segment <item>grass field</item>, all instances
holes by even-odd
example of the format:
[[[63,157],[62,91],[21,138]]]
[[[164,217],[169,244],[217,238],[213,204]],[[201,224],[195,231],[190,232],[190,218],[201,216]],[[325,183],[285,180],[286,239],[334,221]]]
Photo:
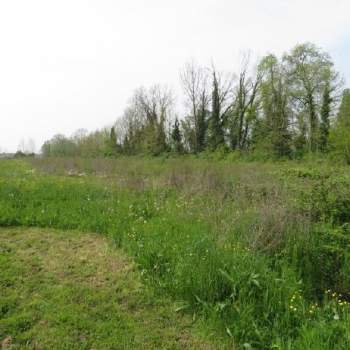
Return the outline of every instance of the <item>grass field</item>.
[[[143,283],[133,263],[119,250],[114,248],[107,239],[95,234],[82,234],[78,232],[64,232],[55,230],[19,228],[19,229],[0,229],[1,246],[0,303],[0,334],[3,348],[14,349],[174,349],[213,349],[214,347],[190,333],[195,332],[192,320],[175,312],[175,306],[164,298],[155,297]]]
[[[136,348],[142,344],[146,348],[175,348],[298,349],[348,349],[350,345],[350,323],[348,302],[350,298],[350,224],[350,178],[348,168],[323,162],[243,163],[186,158],[162,160],[129,158],[120,160],[40,159],[29,161],[2,161],[0,165],[0,225],[7,228],[2,231],[1,272],[17,283],[18,269],[27,269],[31,265],[20,261],[28,257],[32,248],[22,249],[10,232],[16,232],[26,246],[26,234],[29,241],[37,243],[37,249],[54,255],[64,253],[63,262],[73,259],[69,250],[61,248],[71,240],[82,247],[73,254],[75,260],[87,250],[93,236],[103,242],[104,238],[88,233],[103,234],[116,248],[110,248],[108,261],[126,261],[137,269],[123,278],[126,293],[140,306],[140,314],[122,306],[107,291],[119,284],[111,277],[105,292],[97,295],[95,314],[80,312],[82,305],[69,295],[86,288],[85,271],[90,266],[107,266],[91,253],[72,273],[70,282],[63,279],[60,284],[73,283],[77,289],[67,292],[72,305],[67,324],[61,321],[51,328],[51,332],[65,333],[65,327],[70,328],[67,344],[79,334],[79,325],[84,330],[81,343],[74,342],[77,349],[92,349]],[[0,333],[4,338],[11,335],[13,344],[31,342],[38,338],[45,345],[44,325],[36,324],[35,330],[21,332],[10,320],[35,311],[25,304],[22,308],[16,304],[11,317],[1,314]],[[55,304],[57,311],[49,307],[54,297],[49,294],[47,307],[39,308],[46,318],[59,315],[67,303],[64,296]],[[150,294],[146,299],[134,297],[135,281],[143,284]],[[5,289],[10,296],[22,291],[16,284]],[[26,302],[35,304],[36,296],[30,292]],[[119,324],[127,329],[117,327],[108,338],[105,332]],[[53,235],[51,228],[59,229],[61,236]],[[40,270],[36,278],[51,272]],[[9,256],[5,245],[14,246]],[[50,336],[50,341],[58,341],[59,336]],[[154,304],[155,308],[144,308],[148,303]],[[114,313],[110,311],[110,304],[117,308]],[[149,319],[150,326],[145,326],[144,319]],[[93,287],[87,294],[96,294]],[[198,333],[207,340],[198,340]],[[40,231],[28,227],[42,227]],[[164,307],[156,307],[165,300]],[[25,229],[7,229],[14,226]],[[185,328],[187,336],[181,337]],[[112,273],[106,267],[105,274]],[[195,324],[189,326],[189,318]],[[48,347],[59,348],[51,343]]]

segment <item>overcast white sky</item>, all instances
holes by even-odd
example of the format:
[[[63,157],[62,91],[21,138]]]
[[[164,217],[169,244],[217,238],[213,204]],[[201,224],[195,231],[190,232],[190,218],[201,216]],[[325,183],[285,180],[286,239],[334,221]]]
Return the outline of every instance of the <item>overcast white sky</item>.
[[[350,0],[143,0],[0,0],[0,147],[2,151],[16,151],[21,138],[34,138],[38,149],[42,142],[57,133],[72,134],[77,128],[95,129],[112,124],[121,113],[134,89],[141,85],[148,86],[156,83],[167,84],[179,91],[179,71],[185,62],[193,58],[204,66],[213,60],[220,70],[236,70],[240,53],[250,48],[258,57],[268,52],[280,54],[300,42],[311,41],[330,52],[338,68],[350,83]]]

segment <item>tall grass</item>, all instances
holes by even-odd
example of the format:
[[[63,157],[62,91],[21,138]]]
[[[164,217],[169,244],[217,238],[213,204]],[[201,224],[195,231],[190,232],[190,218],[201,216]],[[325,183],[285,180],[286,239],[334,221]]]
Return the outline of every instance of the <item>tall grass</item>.
[[[39,159],[29,164],[2,161],[0,169],[0,226],[23,225],[99,232],[110,236],[134,257],[145,279],[160,293],[166,293],[183,303],[180,309],[205,318],[216,326],[217,332],[234,341],[238,349],[348,349],[350,344],[348,303],[350,288],[348,269],[348,199],[350,181],[346,174],[346,169],[339,168],[337,176],[326,164],[310,166],[294,163],[272,164],[243,163],[237,164],[189,159],[154,160],[126,159],[119,160]]]

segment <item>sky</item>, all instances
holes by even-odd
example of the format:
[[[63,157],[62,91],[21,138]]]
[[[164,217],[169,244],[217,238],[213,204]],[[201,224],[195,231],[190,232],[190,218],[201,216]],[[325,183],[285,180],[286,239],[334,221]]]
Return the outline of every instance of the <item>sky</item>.
[[[0,0],[0,151],[15,152],[23,142],[28,143],[32,138],[38,151],[44,141],[59,133],[70,135],[80,127],[90,131],[110,125],[121,115],[133,91],[138,87],[164,83],[180,95],[179,72],[186,62],[194,60],[203,65],[209,65],[213,62],[221,71],[237,71],[240,58],[249,49],[256,58],[271,52],[281,55],[298,43],[311,41],[330,53],[338,69],[349,84],[350,80],[350,0],[342,0],[144,0]]]

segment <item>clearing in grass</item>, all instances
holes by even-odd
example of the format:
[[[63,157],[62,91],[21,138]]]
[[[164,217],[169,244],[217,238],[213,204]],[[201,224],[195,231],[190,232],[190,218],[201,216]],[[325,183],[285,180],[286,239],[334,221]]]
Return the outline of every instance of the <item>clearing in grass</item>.
[[[216,348],[192,333],[196,331],[191,320],[175,312],[175,306],[164,299],[157,298],[142,283],[133,263],[119,250],[115,249],[106,238],[95,234],[81,234],[77,232],[65,232],[49,229],[17,228],[19,229],[0,229],[0,338],[2,349],[68,349],[72,350],[89,349],[209,349]]]

